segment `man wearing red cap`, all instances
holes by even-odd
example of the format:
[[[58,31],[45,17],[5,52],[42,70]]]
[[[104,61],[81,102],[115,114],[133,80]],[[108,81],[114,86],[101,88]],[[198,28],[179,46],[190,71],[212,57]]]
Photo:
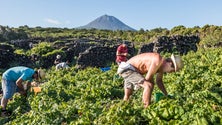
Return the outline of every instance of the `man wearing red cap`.
[[[124,43],[120,45],[119,45],[116,52],[116,62],[118,65],[122,62],[126,62],[127,61],[128,49],[126,44]]]

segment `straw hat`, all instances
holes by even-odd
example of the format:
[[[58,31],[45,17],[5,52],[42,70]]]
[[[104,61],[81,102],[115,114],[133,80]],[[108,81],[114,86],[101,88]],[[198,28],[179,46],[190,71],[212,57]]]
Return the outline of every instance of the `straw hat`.
[[[45,77],[45,73],[42,69],[38,69],[38,76],[40,79],[44,79]]]
[[[171,60],[172,59],[175,69],[175,72],[178,71],[183,68],[183,62],[181,58],[181,57],[176,55],[176,57],[173,53],[171,56]]]
[[[61,55],[57,55],[56,58],[59,59],[61,58]]]

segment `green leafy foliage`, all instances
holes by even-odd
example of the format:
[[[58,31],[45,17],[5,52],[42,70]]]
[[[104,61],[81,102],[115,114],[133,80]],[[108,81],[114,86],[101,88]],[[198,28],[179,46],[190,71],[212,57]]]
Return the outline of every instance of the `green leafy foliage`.
[[[31,54],[42,55],[47,54],[47,53],[52,51],[53,49],[50,44],[51,43],[44,42],[42,42],[36,45],[36,46],[31,49]]]
[[[15,95],[8,105],[9,110],[13,111],[11,118],[0,118],[0,123],[3,124],[13,125],[18,124],[24,125],[29,124],[68,124],[72,125],[81,124],[117,124],[121,125],[130,124],[184,124],[196,124],[200,125],[217,124],[222,124],[222,83],[221,69],[222,65],[221,48],[216,49],[209,49],[205,50],[201,49],[196,52],[190,52],[186,55],[182,56],[185,66],[180,72],[168,74],[165,74],[164,81],[166,87],[168,91],[174,97],[167,96],[163,96],[159,101],[155,102],[155,94],[161,91],[155,86],[152,97],[152,104],[144,110],[141,96],[142,94],[142,90],[136,91],[128,102],[122,100],[124,92],[123,89],[123,79],[116,75],[117,66],[113,65],[111,66],[111,70],[103,72],[98,68],[88,68],[84,70],[78,70],[74,67],[72,67],[68,70],[62,70],[56,71],[54,67],[53,67],[47,71],[47,79],[44,84],[41,85],[42,89],[42,93],[34,94],[33,92],[29,92],[27,98],[22,97],[19,95]]]

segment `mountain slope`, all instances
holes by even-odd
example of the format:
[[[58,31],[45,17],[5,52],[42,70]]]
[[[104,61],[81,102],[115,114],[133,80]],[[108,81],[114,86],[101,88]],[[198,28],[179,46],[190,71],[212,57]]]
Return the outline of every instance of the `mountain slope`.
[[[134,31],[136,30],[128,26],[122,22],[118,19],[113,16],[104,15],[100,17],[91,22],[86,25],[78,27],[78,29],[91,29],[93,28],[98,29],[113,30],[129,30]]]

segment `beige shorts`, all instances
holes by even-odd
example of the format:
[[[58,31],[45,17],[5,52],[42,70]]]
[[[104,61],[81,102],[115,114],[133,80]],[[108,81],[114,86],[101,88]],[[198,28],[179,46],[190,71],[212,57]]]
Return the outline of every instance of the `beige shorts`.
[[[123,73],[119,74],[123,77],[124,81],[124,88],[135,90],[137,90],[142,87],[138,84],[142,84],[143,83],[145,79],[144,76],[137,72],[129,69],[127,71],[126,69]]]

